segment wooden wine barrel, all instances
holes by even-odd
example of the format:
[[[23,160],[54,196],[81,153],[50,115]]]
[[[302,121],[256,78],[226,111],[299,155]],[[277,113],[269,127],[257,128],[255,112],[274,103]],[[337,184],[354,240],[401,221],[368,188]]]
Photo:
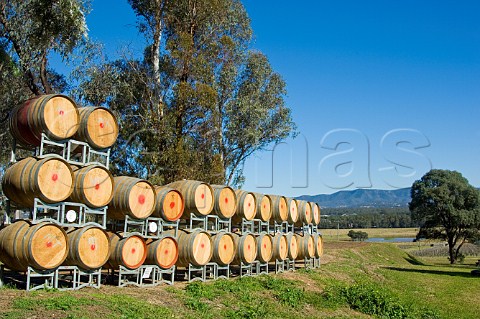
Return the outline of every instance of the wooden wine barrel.
[[[191,213],[192,213],[198,216],[203,216],[208,215],[212,212],[214,205],[213,189],[209,184],[198,181],[185,180],[181,181],[177,181],[167,185],[168,186],[177,190],[181,193],[184,199],[185,203],[185,208],[183,216],[184,219],[189,219]]]
[[[235,191],[237,198],[237,207],[236,212],[232,219],[235,224],[241,223],[243,217],[246,221],[254,220],[256,213],[256,202],[255,197],[253,193],[240,190]]]
[[[298,219],[296,223],[294,224],[297,226],[301,226],[304,224],[311,224],[313,219],[311,205],[309,202],[302,200],[297,200],[298,212]]]
[[[256,214],[256,219],[259,219],[265,222],[267,222],[271,219],[272,215],[272,201],[270,196],[269,195],[265,195],[258,193],[253,193],[255,197],[257,205]]]
[[[295,224],[298,220],[299,216],[298,211],[297,201],[294,199],[289,198],[287,199],[288,209],[288,216],[287,220],[289,224]]]
[[[270,195],[270,196],[272,200],[272,213],[271,224],[275,221],[279,223],[281,223],[287,221],[288,217],[288,208],[287,199],[283,196]]]
[[[147,248],[145,240],[141,236],[133,235],[128,237],[124,237],[120,234],[111,232],[107,232],[110,239],[110,254],[106,268],[117,269],[121,266],[131,270],[137,269],[145,262],[147,255]]]
[[[309,234],[306,233],[302,236],[301,236],[297,234],[295,235],[298,245],[298,254],[296,259],[301,260],[313,258],[315,257],[315,245],[313,236]]]
[[[155,208],[155,188],[147,181],[136,178],[122,176],[120,177],[114,177],[114,194],[107,211],[109,217],[119,220],[123,220],[127,214],[134,219],[144,219],[150,216],[153,212]]]
[[[272,236],[265,232],[261,232],[257,237],[257,260],[258,260],[262,263],[267,263],[272,259],[273,255],[273,240]]]
[[[229,265],[233,260],[235,256],[236,252],[236,247],[233,235],[229,233],[223,231],[216,234],[212,236],[213,248],[213,253],[211,261],[223,266]]]
[[[286,235],[288,247],[288,255],[287,255],[290,260],[294,260],[297,258],[298,254],[298,245],[297,240],[294,233],[290,232],[286,234]]]
[[[70,197],[70,201],[82,203],[93,208],[98,208],[106,206],[109,204],[113,197],[114,183],[113,175],[104,167],[100,165],[91,165],[81,168],[72,165],[74,180],[74,186],[73,191]]]
[[[229,219],[233,217],[236,211],[237,201],[237,197],[234,190],[231,187],[222,185],[211,185],[213,189],[214,193],[214,206],[213,213],[223,219]]]
[[[116,118],[111,111],[103,107],[83,107],[78,109],[79,113],[79,126],[74,138],[78,140],[86,142],[93,148],[98,150],[110,148],[116,141],[119,133],[118,123]]]
[[[75,102],[69,98],[65,96],[57,94],[51,94],[47,95],[40,95],[28,100],[22,104],[13,109],[10,115],[9,124],[11,133],[18,143],[24,146],[39,146],[41,142],[41,136],[44,132],[50,139],[58,141],[72,137],[77,132],[79,121],[79,113]]]
[[[84,228],[72,229],[67,232],[69,250],[68,251],[68,255],[63,265],[76,266],[84,270],[93,270],[98,269],[104,265],[108,260],[110,253],[110,238],[104,230],[96,226],[85,226]]]
[[[315,249],[315,257],[322,257],[323,255],[323,238],[321,235],[317,234],[313,234]]]
[[[275,260],[282,261],[286,259],[288,255],[288,244],[286,235],[277,232],[273,238],[273,253],[272,260]]]
[[[245,234],[241,235],[237,234],[233,234],[235,243],[237,250],[232,264],[239,265],[242,263],[245,265],[248,265],[254,262],[257,257],[257,240],[253,234]]]
[[[67,236],[64,230],[55,224],[46,222],[33,225],[29,222],[24,220],[19,220],[14,223],[3,228],[0,232],[0,260],[7,268],[17,271],[26,271],[29,266],[37,270],[51,270],[56,268],[64,262],[67,256],[68,250],[68,243]]]
[[[145,263],[147,265],[155,265],[163,269],[169,269],[174,266],[178,259],[179,253],[178,244],[175,238],[167,235],[163,236],[159,239],[154,240],[150,239],[147,242],[147,257]]]
[[[312,223],[315,225],[319,225],[321,220],[321,211],[320,207],[317,203],[311,202],[310,203],[312,210],[312,214],[313,218],[312,219]]]
[[[174,189],[169,187],[159,186],[155,186],[156,200],[156,204],[152,216],[161,218],[166,221],[172,222],[176,221],[182,217],[184,210],[184,200],[182,194],[178,191]]]
[[[70,196],[73,191],[73,172],[69,165],[62,159],[55,156],[38,159],[31,157],[26,158],[14,164],[6,170],[2,183],[3,192],[9,199],[23,207],[34,207],[34,198],[38,198],[46,203],[56,203],[64,201]]]
[[[195,229],[191,231],[180,230],[178,232],[177,240],[179,249],[179,257],[177,262],[177,266],[186,267],[190,264],[197,266],[203,266],[210,262],[213,254],[213,247],[211,237],[206,231],[199,229]],[[165,232],[170,235],[174,234],[173,230]]]

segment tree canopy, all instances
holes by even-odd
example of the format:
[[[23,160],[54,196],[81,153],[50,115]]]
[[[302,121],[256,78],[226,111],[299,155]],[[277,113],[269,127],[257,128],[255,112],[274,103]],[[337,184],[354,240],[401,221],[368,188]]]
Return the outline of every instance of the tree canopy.
[[[120,130],[119,140],[112,151],[113,173],[146,178],[159,185],[183,178],[203,180],[210,183],[226,183],[240,186],[244,182],[243,163],[253,153],[294,134],[295,129],[290,110],[285,103],[286,85],[281,76],[273,69],[265,55],[251,48],[253,32],[247,12],[240,0],[127,0],[137,17],[137,28],[147,44],[140,57],[128,52],[114,60],[109,60],[88,40],[86,18],[90,10],[90,0],[33,0],[19,1],[5,0],[0,3],[0,80],[10,84],[0,86],[0,107],[2,124],[6,125],[8,111],[34,94],[65,93],[74,96],[79,103],[85,105],[103,105],[113,110],[119,118]],[[49,62],[53,53],[76,65],[70,78],[58,73]],[[6,163],[9,148],[2,146],[1,163]],[[7,145],[9,137],[7,131],[1,134],[2,145]]]
[[[160,184],[183,178],[196,179],[218,184],[223,183],[241,185],[243,181],[243,162],[255,152],[288,137],[295,129],[289,108],[285,105],[286,85],[280,75],[273,70],[266,56],[259,52],[250,49],[252,33],[248,16],[241,2],[237,0],[212,0],[178,1],[128,0],[137,17],[137,26],[148,44],[141,59],[129,57],[94,65],[80,75],[81,83],[78,93],[85,100],[91,103],[108,105],[120,115],[121,137],[118,150],[114,152],[113,159],[118,173],[129,175],[138,175]]]
[[[458,172],[454,171],[433,169],[413,184],[411,192],[412,199],[409,206],[413,219],[420,221],[422,225],[418,237],[443,239],[447,241],[449,248],[449,258],[451,263],[454,264],[460,255],[459,250],[465,242],[478,236],[480,221],[480,198],[479,191],[475,188]]]

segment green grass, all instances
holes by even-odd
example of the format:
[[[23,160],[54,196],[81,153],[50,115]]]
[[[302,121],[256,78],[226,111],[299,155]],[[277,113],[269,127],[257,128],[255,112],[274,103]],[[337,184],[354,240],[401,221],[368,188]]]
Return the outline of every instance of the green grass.
[[[318,270],[299,270],[295,273],[243,278],[202,283],[197,282],[169,287],[163,286],[151,289],[109,287],[98,290],[88,289],[75,292],[43,291],[28,293],[8,288],[2,289],[1,294],[6,294],[0,314],[1,318],[103,318],[240,318],[393,318],[422,318],[426,319],[449,318],[477,318],[480,311],[480,278],[472,277],[473,260],[468,260],[466,264],[451,266],[444,260],[436,258],[422,258],[409,254],[410,248],[400,249],[401,245],[378,243],[328,243],[325,247],[331,261]]]
[[[171,318],[173,314],[171,310],[163,307],[153,305],[127,295],[122,295],[118,294],[110,295],[91,293],[90,296],[79,297],[72,293],[53,291],[51,292],[38,292],[30,293],[23,297],[14,299],[12,305],[12,309],[2,314],[2,318],[9,318],[9,319],[30,317],[41,313],[43,318],[54,317],[74,319],[89,318],[155,319],[159,316],[167,317]]]

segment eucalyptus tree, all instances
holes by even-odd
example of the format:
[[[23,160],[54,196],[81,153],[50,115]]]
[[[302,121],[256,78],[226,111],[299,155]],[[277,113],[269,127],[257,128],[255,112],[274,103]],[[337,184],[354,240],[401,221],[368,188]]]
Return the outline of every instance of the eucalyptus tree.
[[[0,84],[0,125],[5,128],[7,124],[8,115],[11,109],[34,95],[57,92],[61,92],[67,89],[67,79],[50,67],[49,60],[52,54],[58,54],[63,60],[68,60],[77,48],[84,46],[88,41],[85,17],[89,10],[89,3],[85,0],[1,0],[0,5]],[[10,139],[8,130],[3,130],[0,134],[0,180],[2,176],[2,169],[8,160]]]
[[[114,154],[114,162],[118,171],[125,174],[139,174],[158,183],[166,183],[180,178],[201,179],[211,183],[224,183],[239,184],[243,181],[242,169],[245,159],[256,151],[287,137],[294,129],[290,111],[285,105],[286,86],[280,75],[273,70],[267,58],[259,52],[251,50],[252,31],[247,13],[241,2],[237,0],[128,0],[137,17],[137,27],[147,42],[142,58],[126,57],[89,68],[81,81],[80,92],[84,100],[107,104],[120,115],[121,129],[120,147]]]

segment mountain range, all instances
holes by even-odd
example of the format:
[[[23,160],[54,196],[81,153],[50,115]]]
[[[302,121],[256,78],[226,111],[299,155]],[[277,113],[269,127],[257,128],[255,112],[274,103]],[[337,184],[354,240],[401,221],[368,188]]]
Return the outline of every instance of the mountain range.
[[[345,208],[364,207],[407,207],[410,200],[411,188],[402,188],[404,189],[390,190],[359,189],[348,191],[341,191],[331,194],[309,195],[305,195],[297,197],[298,199],[316,202],[323,208],[340,208],[347,207]]]

